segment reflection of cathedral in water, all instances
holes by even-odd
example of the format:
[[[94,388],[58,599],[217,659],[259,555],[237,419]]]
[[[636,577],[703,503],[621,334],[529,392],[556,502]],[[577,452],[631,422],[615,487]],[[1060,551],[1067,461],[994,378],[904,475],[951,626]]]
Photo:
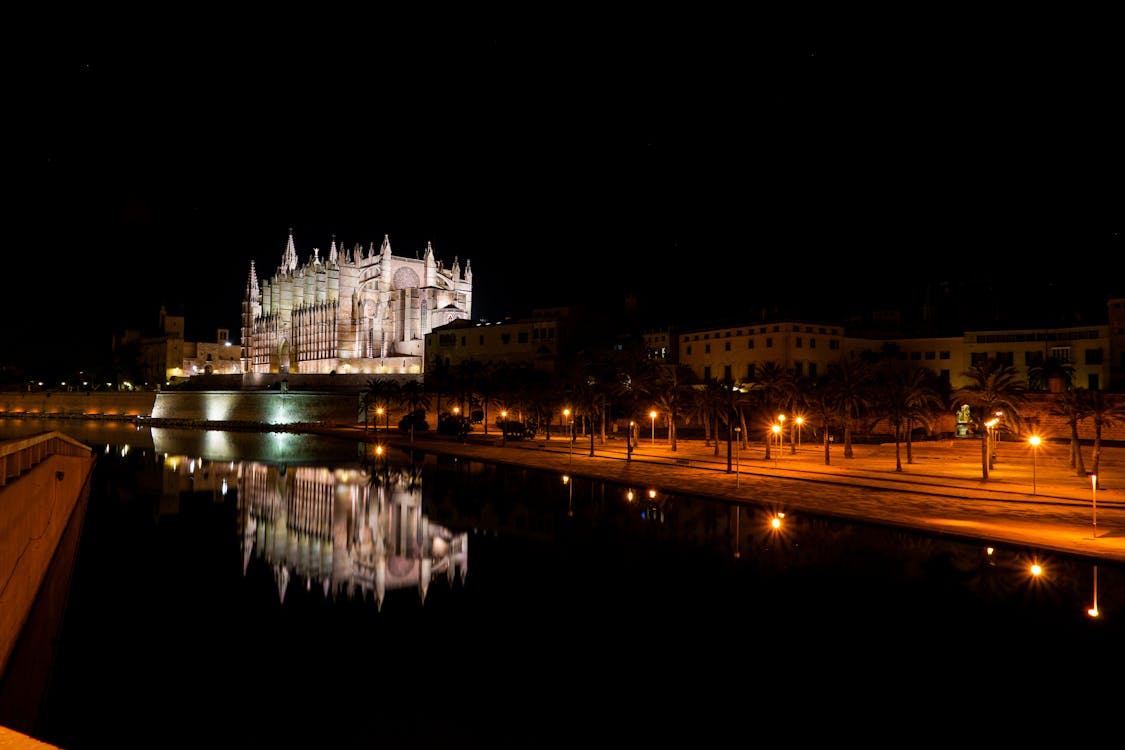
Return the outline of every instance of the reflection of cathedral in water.
[[[454,534],[446,528],[430,522],[422,511],[421,475],[414,467],[382,465],[374,475],[361,468],[331,468],[321,465],[292,466],[252,461],[212,462],[167,454],[164,459],[164,510],[182,491],[212,492],[217,499],[227,495],[228,488],[236,486],[244,574],[254,556],[271,565],[282,602],[291,579],[322,587],[325,595],[372,596],[380,609],[388,590],[416,587],[424,603],[431,581],[444,574],[450,584],[466,577],[468,534]]]
[[[325,595],[372,595],[380,609],[387,590],[415,586],[424,602],[431,580],[445,574],[451,585],[459,572],[462,582],[467,572],[467,534],[455,535],[442,526],[431,523],[422,512],[422,494],[418,476],[408,469],[386,469],[373,476],[359,469],[332,469],[324,467],[289,467],[245,461],[238,481],[239,515],[242,528],[244,569],[253,554],[272,564],[282,600],[291,577],[302,579],[309,588],[315,582],[324,587]]]

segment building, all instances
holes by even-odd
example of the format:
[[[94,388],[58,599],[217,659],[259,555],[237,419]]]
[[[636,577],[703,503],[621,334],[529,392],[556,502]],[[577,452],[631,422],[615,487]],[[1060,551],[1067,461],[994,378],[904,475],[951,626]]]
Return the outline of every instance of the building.
[[[215,342],[184,342],[183,353],[182,375],[189,377],[200,375],[223,374],[241,374],[241,348],[234,345],[230,339],[229,329],[217,329]]]
[[[456,256],[450,269],[437,260],[429,243],[420,259],[394,255],[387,235],[377,251],[372,243],[366,254],[358,243],[351,251],[338,249],[334,237],[326,258],[321,258],[319,249],[315,247],[305,263],[299,263],[292,229],[275,276],[260,283],[252,260],[242,308],[241,362],[243,373],[364,374],[421,374],[424,368],[426,335],[437,327],[472,318],[472,271],[468,260],[463,271]]]
[[[471,360],[485,364],[501,364],[517,367],[527,367],[551,374],[558,369],[560,354],[568,354],[568,342],[573,338],[573,310],[568,308],[535,309],[530,317],[492,323],[481,321],[457,320],[436,328],[425,337],[425,351],[427,367],[437,363],[447,368],[455,368],[462,363]]]
[[[943,337],[890,336],[877,338],[847,336],[843,326],[787,320],[686,331],[679,335],[679,361],[701,378],[735,382],[754,380],[762,365],[769,362],[779,363],[785,371],[814,378],[839,359],[894,352],[896,357],[926,368],[954,388],[971,384],[965,373],[989,358],[1012,366],[1022,379],[1029,380],[1033,370],[1053,361],[1071,365],[1073,385],[1091,390],[1106,390],[1120,380],[1125,361],[1122,342],[1125,338],[1125,300],[1108,300],[1109,324],[1045,328],[968,331],[959,336]]]

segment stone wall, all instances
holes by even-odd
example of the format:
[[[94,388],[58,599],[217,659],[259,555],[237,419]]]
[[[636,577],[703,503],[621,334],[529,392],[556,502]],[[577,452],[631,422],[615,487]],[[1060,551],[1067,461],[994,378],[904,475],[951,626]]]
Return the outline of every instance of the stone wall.
[[[90,391],[36,392],[6,391],[0,393],[0,413],[71,417],[84,415],[114,417],[150,416],[158,393],[151,391]]]

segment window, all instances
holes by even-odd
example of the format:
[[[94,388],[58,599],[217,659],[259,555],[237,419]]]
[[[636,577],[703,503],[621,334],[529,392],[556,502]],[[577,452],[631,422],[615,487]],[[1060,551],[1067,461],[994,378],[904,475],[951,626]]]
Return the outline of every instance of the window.
[[[730,365],[724,365],[724,382],[729,382],[733,380],[732,375],[732,369]]]
[[[814,338],[810,338],[809,342],[810,346],[809,348],[811,349],[815,349],[816,347],[816,339]]]
[[[840,350],[840,344],[839,340],[835,339],[830,339],[830,350]]]
[[[1087,386],[1088,390],[1093,391],[1099,390],[1099,376],[1092,373],[1088,375],[1088,384]]]
[[[970,360],[971,366],[975,367],[983,365],[988,359],[988,354],[985,352],[975,352],[971,354]]]
[[[692,355],[692,345],[688,344],[686,348],[686,353],[688,356]]]
[[[501,334],[501,340],[504,345],[510,344],[511,336],[510,332],[505,332]]]
[[[921,352],[915,351],[910,352],[910,361],[921,361]]]
[[[705,366],[703,372],[703,380],[711,380],[711,366]]]
[[[1096,349],[1087,349],[1085,352],[1085,363],[1088,365],[1099,365],[1103,363],[1103,351],[1100,347]]]
[[[731,351],[731,347],[730,342],[725,342],[724,345],[724,350],[728,352]]]
[[[936,353],[933,351],[926,351],[925,354],[925,360],[930,361],[934,361],[936,358]]]
[[[767,337],[766,340],[766,347],[768,348],[772,348],[773,344],[773,338],[771,337]]]
[[[748,338],[748,349],[754,349],[755,345],[754,339],[750,338],[749,340]]]
[[[794,362],[794,366],[793,371],[797,376],[801,376],[803,368],[801,362]]]
[[[796,337],[795,342],[795,347],[798,348],[803,348],[803,341],[802,337]]]
[[[944,360],[948,360],[952,357],[950,351],[941,351],[939,354],[939,359]]]
[[[711,348],[709,343],[705,345],[705,354],[710,354],[711,352]]]

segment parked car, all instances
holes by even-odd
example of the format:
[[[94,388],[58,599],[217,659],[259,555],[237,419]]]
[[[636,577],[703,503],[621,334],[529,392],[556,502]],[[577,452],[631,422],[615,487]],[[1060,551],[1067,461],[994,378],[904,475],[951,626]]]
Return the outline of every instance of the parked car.
[[[536,431],[534,426],[526,422],[515,420],[500,420],[497,424],[503,432],[505,439],[531,439],[535,437]]]

